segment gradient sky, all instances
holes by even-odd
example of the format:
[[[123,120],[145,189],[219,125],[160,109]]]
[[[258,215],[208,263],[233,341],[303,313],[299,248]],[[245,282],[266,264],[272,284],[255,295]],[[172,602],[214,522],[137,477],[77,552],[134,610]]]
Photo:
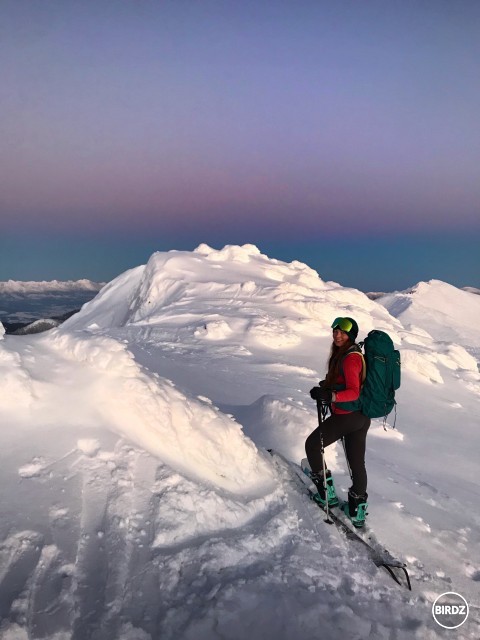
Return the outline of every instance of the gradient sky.
[[[0,7],[0,279],[110,279],[127,268],[144,263],[155,249],[192,249],[202,241],[215,246],[251,242],[274,258],[303,260],[318,270],[323,278],[364,289],[399,289],[433,277],[459,285],[480,286],[480,81],[480,3],[476,0],[329,1],[317,0],[195,1],[127,0],[2,0]]]

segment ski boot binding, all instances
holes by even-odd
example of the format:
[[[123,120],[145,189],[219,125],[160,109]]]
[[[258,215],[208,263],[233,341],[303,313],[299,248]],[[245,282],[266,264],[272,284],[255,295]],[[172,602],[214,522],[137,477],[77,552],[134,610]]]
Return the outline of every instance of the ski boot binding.
[[[360,495],[355,494],[350,488],[348,495],[348,502],[345,502],[342,506],[342,510],[356,528],[362,528],[365,524],[365,520],[367,513],[368,502],[367,502],[368,494]]]
[[[337,506],[339,502],[336,492],[333,479],[331,472],[327,470],[326,475],[326,484],[327,490],[325,494],[323,473],[321,472],[316,473],[312,472],[310,473],[310,477],[317,489],[317,493],[314,497],[314,500],[324,507],[328,501],[328,506],[331,507]]]

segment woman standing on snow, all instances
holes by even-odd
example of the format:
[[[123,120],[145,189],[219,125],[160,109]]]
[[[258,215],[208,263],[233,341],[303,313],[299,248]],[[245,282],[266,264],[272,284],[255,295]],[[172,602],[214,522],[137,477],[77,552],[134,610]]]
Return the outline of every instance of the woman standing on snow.
[[[345,450],[352,477],[352,486],[348,492],[348,502],[344,507],[345,513],[356,527],[364,526],[367,503],[367,476],[365,466],[366,435],[370,425],[370,419],[362,414],[358,408],[358,400],[362,383],[365,377],[365,366],[360,347],[355,343],[358,333],[358,326],[354,318],[340,317],[332,322],[333,339],[326,378],[310,391],[311,397],[319,403],[331,404],[331,415],[308,436],[305,445],[307,457],[312,471],[312,479],[318,490],[316,498],[322,505],[336,506],[338,502],[332,477],[330,471],[326,470],[326,484],[323,476],[324,462],[322,452],[322,434],[324,447],[344,437]],[[327,488],[327,497],[325,493],[325,483]]]

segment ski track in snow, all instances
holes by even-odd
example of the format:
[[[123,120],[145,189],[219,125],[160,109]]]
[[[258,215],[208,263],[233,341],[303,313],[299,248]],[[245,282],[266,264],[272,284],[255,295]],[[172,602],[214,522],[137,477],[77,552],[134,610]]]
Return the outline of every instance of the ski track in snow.
[[[134,628],[152,638],[241,638],[290,637],[318,626],[323,611],[329,611],[329,619],[338,619],[336,626],[328,629],[330,636],[341,638],[351,625],[369,635],[375,632],[370,613],[364,618],[363,599],[371,605],[372,596],[384,609],[385,629],[395,629],[398,637],[411,637],[424,621],[415,617],[402,618],[400,612],[409,599],[389,584],[390,578],[381,574],[323,522],[322,513],[294,486],[288,476],[279,477],[279,488],[266,505],[254,510],[251,518],[237,527],[233,518],[227,528],[202,520],[202,511],[196,504],[199,488],[156,462],[151,456],[119,441],[116,452],[98,452],[94,457],[79,455],[75,467],[81,489],[78,514],[59,503],[49,515],[51,532],[45,536],[30,530],[14,535],[2,544],[1,553],[7,560],[0,584],[2,617],[10,622],[0,627],[4,639],[16,628],[26,629],[30,637],[69,638],[134,638]],[[190,537],[184,538],[180,531],[165,532],[162,513],[181,508],[182,501],[191,503],[189,516],[195,520]],[[238,635],[229,627],[230,609],[242,605],[242,632]],[[63,538],[74,526],[79,530],[75,549],[69,554]],[[284,606],[293,595],[303,615],[293,621]],[[29,482],[56,483],[56,471],[24,480]],[[298,565],[305,567],[305,557],[310,557],[309,570],[298,571]],[[358,575],[354,569],[355,563],[361,563]],[[71,504],[72,496],[66,496],[65,504]]]
[[[313,637],[324,616],[325,632],[332,638],[406,638],[437,637],[435,633],[424,635],[429,623],[428,603],[417,589],[423,579],[431,590],[436,584],[448,585],[448,580],[414,570],[414,593],[405,592],[333,528],[324,523],[324,514],[302,493],[287,471],[278,470],[278,488],[273,496],[252,511],[251,517],[237,525],[233,516],[223,528],[210,515],[209,497],[221,508],[224,497],[179,476],[147,454],[120,440],[112,452],[100,450],[93,456],[78,452],[73,473],[77,481],[71,490],[81,487],[77,513],[71,512],[72,496],[68,496],[49,513],[50,531],[46,536],[28,530],[4,540],[0,552],[7,565],[2,571],[0,585],[2,613],[1,638],[101,638],[107,640],[118,638],[270,638]],[[192,518],[191,535],[184,536],[185,526],[168,530],[175,510]],[[55,484],[66,469],[49,470],[23,482]],[[242,613],[242,631],[230,626],[240,606]],[[78,531],[75,549],[64,539],[74,528]],[[293,597],[296,614],[293,619],[289,610]],[[348,636],[353,627],[358,635]]]

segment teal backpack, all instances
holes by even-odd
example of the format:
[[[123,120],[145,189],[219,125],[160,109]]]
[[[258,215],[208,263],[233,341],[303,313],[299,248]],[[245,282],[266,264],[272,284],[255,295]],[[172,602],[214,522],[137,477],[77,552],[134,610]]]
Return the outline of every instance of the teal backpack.
[[[337,407],[350,411],[360,410],[366,416],[370,418],[378,418],[383,417],[385,421],[388,415],[396,405],[395,396],[395,391],[400,387],[401,377],[400,371],[401,367],[400,354],[394,347],[393,342],[386,332],[376,330],[371,330],[363,342],[353,346],[347,353],[358,352],[364,361],[366,372],[364,376],[364,380],[358,400],[350,402],[336,403]],[[363,344],[364,354],[360,351]]]

